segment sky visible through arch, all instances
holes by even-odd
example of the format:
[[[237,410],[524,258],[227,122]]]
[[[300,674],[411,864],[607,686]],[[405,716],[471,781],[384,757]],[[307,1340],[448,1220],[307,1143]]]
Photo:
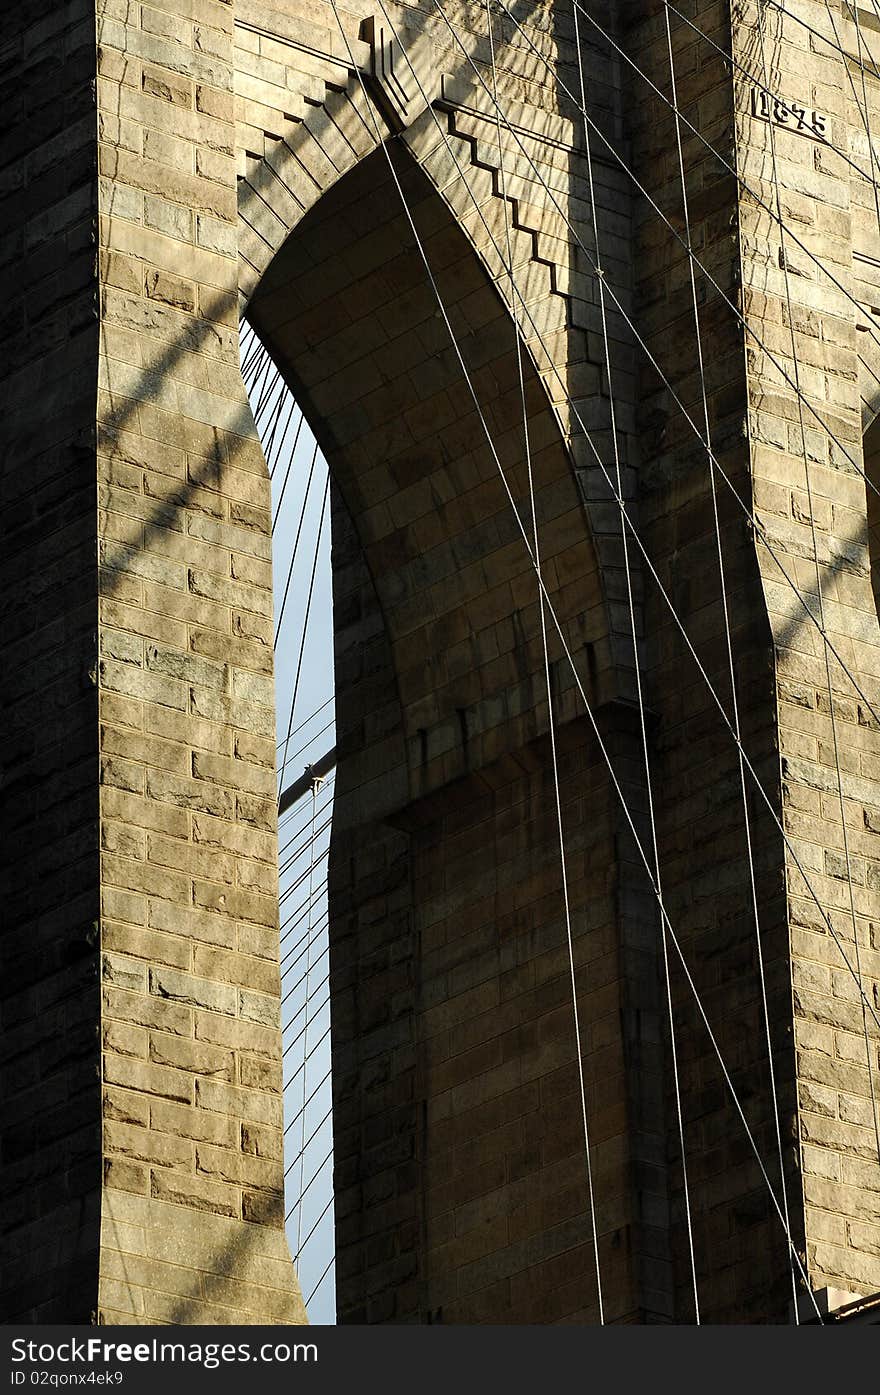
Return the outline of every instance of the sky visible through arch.
[[[308,792],[279,819],[279,883],[281,935],[285,1198],[288,1236],[312,1324],[335,1323],[334,1239],[326,874],[333,792],[333,771],[313,794]],[[279,791],[292,784],[335,743],[330,521],[327,467],[308,425],[246,321],[241,333],[243,373],[272,479],[275,666]]]

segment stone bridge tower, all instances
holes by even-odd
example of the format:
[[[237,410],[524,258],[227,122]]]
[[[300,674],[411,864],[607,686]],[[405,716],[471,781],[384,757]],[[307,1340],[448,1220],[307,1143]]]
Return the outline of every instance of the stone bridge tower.
[[[880,216],[874,184],[880,84],[864,53],[880,44],[874,12],[829,0],[689,4],[686,18],[655,0],[586,5],[579,19],[585,127],[573,5],[552,0],[481,4],[305,0],[8,0],[1,41],[3,551],[3,1263],[5,1320],[298,1323],[305,1317],[283,1230],[269,484],[238,364],[238,317],[246,310],[306,412],[334,474],[334,590],[339,766],[331,873],[337,1256],[341,1321],[590,1322],[613,1322],[693,1321],[694,1276],[704,1320],[787,1321],[794,1252],[800,1291],[880,1291],[880,1161],[875,1136],[880,950],[880,641],[869,541],[879,451],[861,446],[879,405]],[[595,1209],[589,1204],[571,983],[576,984]],[[525,540],[539,534],[545,605]],[[568,904],[562,896],[557,792],[566,853]],[[780,1225],[782,1160],[791,1248]],[[667,935],[651,880],[660,866]],[[762,965],[776,1089],[771,1095]]]

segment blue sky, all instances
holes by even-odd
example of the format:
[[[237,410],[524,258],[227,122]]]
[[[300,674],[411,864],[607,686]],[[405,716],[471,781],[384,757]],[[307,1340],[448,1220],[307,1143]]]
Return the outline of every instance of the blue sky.
[[[324,888],[332,802],[332,772],[314,797],[309,792],[282,816],[279,827],[285,1122],[286,1213],[291,1252],[296,1255],[303,1295],[308,1300],[310,1322],[324,1324],[335,1322],[335,1288],[333,1268],[332,1142],[326,893]],[[333,663],[329,500],[326,495],[327,466],[287,389],[260,369],[246,375],[258,428],[271,467],[274,520],[273,562],[276,628],[276,698],[280,788],[289,785],[334,744]],[[243,357],[246,370],[253,357],[251,332],[243,326]],[[306,1189],[301,1206],[297,1204],[301,1189]]]

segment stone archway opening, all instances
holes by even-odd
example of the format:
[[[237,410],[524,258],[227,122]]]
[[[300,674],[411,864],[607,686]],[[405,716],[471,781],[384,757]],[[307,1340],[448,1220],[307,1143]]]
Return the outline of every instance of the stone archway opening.
[[[332,1161],[331,1060],[328,982],[327,861],[333,807],[335,724],[330,550],[329,483],[327,465],[294,398],[250,324],[241,325],[241,369],[268,468],[272,500],[273,617],[247,629],[263,647],[255,655],[267,667],[274,656],[278,792],[278,887],[282,1054],[284,1201],[285,1230],[311,1323],[335,1322]]]
[[[512,322],[503,301],[445,202],[401,146],[394,147],[401,180],[466,369],[462,369],[381,150],[368,158],[324,195],[293,233],[252,298],[247,312],[301,403],[331,468],[337,492],[333,518],[343,506],[350,515],[392,647],[402,705],[419,705],[409,741],[420,731],[429,736],[426,769],[423,739],[418,741],[419,788],[400,783],[397,796],[423,792],[471,769],[474,752],[460,749],[458,712],[469,710],[469,742],[499,723],[484,710],[486,697],[526,681],[530,686],[529,716],[509,704],[502,720],[529,739],[547,718],[534,682],[542,667],[534,648],[540,630],[536,579],[507,490],[527,528],[530,522],[520,394]],[[577,483],[546,393],[525,353],[525,387],[538,519],[554,604],[574,649],[602,641],[606,627],[597,563]],[[472,638],[514,611],[520,618],[491,655],[479,658]],[[510,659],[524,639],[530,654],[524,666]],[[560,671],[560,683],[567,694],[574,684]],[[551,636],[554,662],[561,651]]]
[[[532,1310],[537,1270],[550,1266],[556,1277],[544,1284],[546,1319],[595,1315],[595,1279],[572,1024],[571,990],[547,732],[548,712],[538,585],[517,517],[531,523],[518,362],[512,317],[463,228],[404,145],[389,146],[418,236],[403,209],[383,150],[368,156],[327,191],[287,238],[251,299],[247,313],[302,407],[331,469],[338,768],[329,876],[333,1013],[337,1282],[340,1320],[517,1321]],[[613,797],[558,637],[548,623],[548,653],[560,758],[578,993],[593,1025],[586,1072],[597,1132],[603,1263],[620,1270],[618,1303],[626,1307],[625,1259],[616,1262],[613,1236],[627,1186],[623,1142],[627,1102],[620,1017]],[[545,582],[581,675],[589,674],[607,633],[607,607],[586,511],[554,409],[526,346],[523,356],[526,414]],[[455,1289],[477,1252],[509,1249],[500,1279]],[[536,1225],[537,1210],[558,1216],[525,1266],[517,1249]],[[456,335],[451,343],[437,291]]]

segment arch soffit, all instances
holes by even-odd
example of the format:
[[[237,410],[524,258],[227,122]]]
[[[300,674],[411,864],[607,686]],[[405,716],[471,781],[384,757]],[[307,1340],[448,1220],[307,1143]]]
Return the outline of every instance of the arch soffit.
[[[486,144],[487,118],[494,128],[494,112],[486,96],[471,84],[442,76],[432,63],[429,42],[417,61],[425,92],[433,97],[431,109],[424,101],[390,122],[357,73],[349,71],[345,88],[327,81],[323,103],[307,107],[303,121],[291,121],[282,136],[269,142],[261,158],[249,159],[239,183],[239,299],[242,314],[286,242],[327,192],[383,145],[396,126],[413,159],[446,206],[510,312],[501,232],[488,233],[476,214],[468,185],[482,207],[487,198],[501,198],[497,148]],[[578,484],[591,546],[597,558],[620,549],[619,514],[608,506],[607,490],[599,483],[592,498],[596,468],[585,472],[576,468],[573,446],[585,447],[584,439],[572,442],[574,418],[570,399],[574,399],[589,430],[595,411],[585,395],[594,395],[599,366],[586,361],[587,323],[581,276],[541,254],[540,228],[519,217],[518,200],[508,198],[512,238],[528,243],[529,308],[535,333],[524,346],[541,383]],[[606,619],[605,632],[597,651],[600,702],[626,697],[632,687],[631,639],[614,633],[613,613],[600,563],[598,573]],[[571,121],[548,114],[543,137],[562,149],[571,150],[575,134]],[[534,294],[532,277],[541,278],[543,293]],[[588,450],[582,450],[582,465],[595,465]],[[436,128],[442,122],[449,146]],[[494,166],[486,157],[494,149]]]

